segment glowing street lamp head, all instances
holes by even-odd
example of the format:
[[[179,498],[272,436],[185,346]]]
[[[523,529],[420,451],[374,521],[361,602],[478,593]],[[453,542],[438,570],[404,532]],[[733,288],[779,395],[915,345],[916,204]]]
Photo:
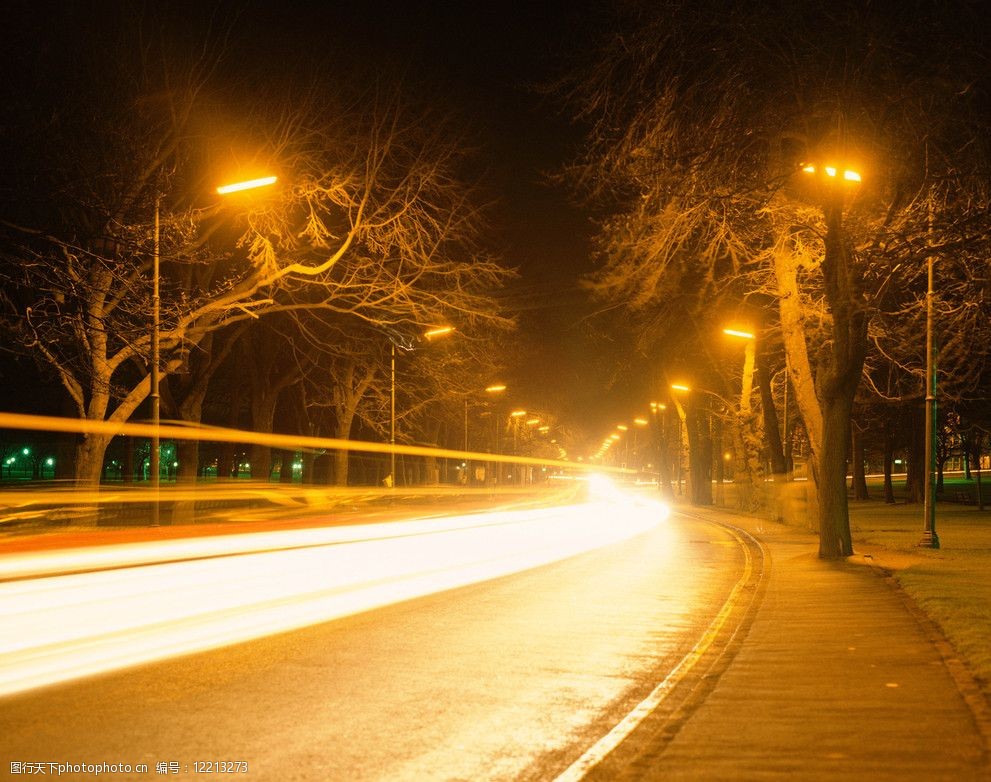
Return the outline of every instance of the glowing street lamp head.
[[[515,418],[519,418],[527,415],[527,410],[515,410],[510,413],[511,417]]]
[[[504,384],[499,383],[488,386],[484,390],[488,393],[499,393],[505,391],[508,387]]]
[[[628,431],[628,426],[627,426],[623,424],[619,424],[621,425],[617,425],[616,429],[623,432]]]
[[[678,383],[674,383],[676,384],[671,384],[671,388],[676,391],[683,392],[690,392],[691,390],[689,386]]]
[[[452,326],[443,326],[445,327],[440,327],[429,330],[424,333],[424,337],[428,340],[451,334],[456,328]]]
[[[860,173],[854,170],[846,169],[841,171],[834,166],[824,166],[821,171],[827,176],[834,179],[838,177],[848,182],[859,183],[862,181]],[[802,166],[801,170],[806,173],[814,175],[818,170],[815,165],[807,164]]]
[[[638,426],[647,426],[649,422],[646,418],[638,417],[634,419],[633,423]]]
[[[216,188],[216,192],[221,195],[226,195],[237,192],[268,186],[274,184],[277,180],[277,176],[266,176],[261,178],[223,185]]]
[[[727,335],[741,338],[751,340],[755,338],[754,334],[748,331],[729,328],[723,328],[723,333]]]

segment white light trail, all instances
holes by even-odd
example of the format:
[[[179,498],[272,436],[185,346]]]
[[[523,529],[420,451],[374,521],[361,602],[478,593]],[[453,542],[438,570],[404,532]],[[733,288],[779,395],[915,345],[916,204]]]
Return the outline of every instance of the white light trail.
[[[505,511],[435,519],[103,547],[59,553],[74,568],[114,567],[119,569],[0,582],[0,696],[114,669],[200,651],[302,627],[405,600],[533,568],[632,537],[656,526],[668,515],[665,506],[610,492],[609,500],[553,508]],[[51,570],[56,561],[26,563],[25,573],[43,564]],[[16,562],[4,564],[8,578],[16,569]],[[213,557],[184,561],[173,561],[185,557]]]

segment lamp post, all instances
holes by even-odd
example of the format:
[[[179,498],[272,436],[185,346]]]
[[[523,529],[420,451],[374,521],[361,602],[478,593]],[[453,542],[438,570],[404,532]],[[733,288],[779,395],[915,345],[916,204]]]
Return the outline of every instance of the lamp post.
[[[679,496],[683,494],[682,482],[683,476],[683,467],[682,463],[684,447],[683,438],[684,438],[683,431],[686,427],[686,412],[676,397],[672,397],[678,416],[678,438],[677,479]],[[679,383],[671,384],[671,389],[680,393],[689,394],[692,389],[686,385]]]
[[[152,311],[152,327],[150,351],[150,391],[152,430],[150,457],[150,478],[154,496],[153,501],[152,526],[156,527],[160,525],[160,379],[159,371],[160,349],[160,206],[161,196],[156,182],[154,221]]]
[[[161,193],[156,181],[154,208],[153,260],[152,277],[152,316],[150,350],[150,392],[152,433],[149,465],[151,486],[154,494],[152,520],[152,526],[159,526],[160,522],[160,399],[160,322],[161,314],[160,291],[160,227]],[[224,195],[274,184],[278,180],[274,175],[261,178],[224,185],[215,188],[218,195]]]
[[[637,466],[636,470],[641,471],[643,468],[644,461],[640,454],[640,450],[638,433],[638,429],[634,429],[633,446],[634,457],[633,461]],[[641,416],[633,418],[633,423],[635,427],[643,428],[649,426],[649,421]]]
[[[395,488],[396,484],[395,459],[396,427],[396,343],[394,338],[390,336],[390,447],[390,488]],[[422,337],[429,341],[433,339],[451,334],[456,330],[454,326],[444,326],[431,329],[423,333]],[[413,348],[411,343],[407,350],[412,352]]]
[[[469,399],[466,397],[464,401],[464,446],[463,450],[467,453],[469,450]],[[487,394],[498,394],[506,391],[507,387],[504,383],[496,383],[486,387],[484,390]],[[466,455],[465,460],[465,484],[468,485],[468,458]]]
[[[931,251],[927,256],[926,334],[925,459],[927,473],[924,491],[924,535],[918,546],[936,549],[940,548],[940,542],[936,529],[936,511],[935,504],[937,471],[935,467],[937,427],[936,381],[934,332],[934,257]],[[932,241],[932,202],[930,198],[927,233],[930,246]]]

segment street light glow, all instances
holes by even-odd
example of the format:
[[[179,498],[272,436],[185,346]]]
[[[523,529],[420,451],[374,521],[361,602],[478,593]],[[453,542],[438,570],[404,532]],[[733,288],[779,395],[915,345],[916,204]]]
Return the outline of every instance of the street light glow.
[[[528,411],[524,410],[517,410],[510,413],[511,417],[518,418],[526,415]]]
[[[682,384],[671,384],[671,389],[682,392],[690,392],[690,387]]]
[[[648,426],[648,420],[642,417],[638,417],[634,419],[634,424],[638,426]]]
[[[753,333],[745,331],[728,328],[723,328],[723,333],[730,336],[738,337],[746,339],[753,339],[756,337]]]
[[[236,192],[267,186],[274,184],[277,180],[277,176],[267,176],[259,178],[220,186],[216,188],[216,192],[221,195],[225,195]]]
[[[507,389],[507,386],[503,384],[496,384],[486,387],[484,390],[489,393],[496,393],[504,391]]]
[[[842,172],[842,177],[845,181],[859,183],[862,181],[859,172],[853,170],[845,169]],[[832,178],[836,178],[840,171],[834,166],[824,166],[823,171],[826,175]],[[817,169],[815,166],[810,164],[802,167],[802,171],[809,174],[817,174]]]
[[[429,340],[436,337],[445,336],[451,333],[456,329],[452,326],[445,326],[429,330],[424,333],[424,337]]]

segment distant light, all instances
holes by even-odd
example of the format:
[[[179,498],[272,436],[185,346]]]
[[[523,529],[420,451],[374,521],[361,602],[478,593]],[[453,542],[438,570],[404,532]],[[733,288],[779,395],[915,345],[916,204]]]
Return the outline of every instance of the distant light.
[[[827,166],[823,169],[827,175],[831,177],[835,177],[837,173],[837,169],[834,167]]]
[[[672,384],[671,387],[674,390],[684,392],[689,392],[692,390],[688,386],[681,384]]]
[[[26,456],[30,454],[30,448],[26,447],[24,449],[23,447],[22,454]]]
[[[45,462],[46,466],[50,466],[49,467],[53,466],[55,462],[53,458],[52,457],[48,457]]]
[[[730,336],[738,337],[746,339],[753,339],[756,337],[753,333],[745,331],[728,328],[723,328],[723,333]]]
[[[802,168],[802,171],[807,173],[812,174],[816,173],[816,169],[815,166],[811,165],[807,165]]]
[[[549,426],[545,425],[538,428],[541,433],[545,433],[549,432],[550,428]]]
[[[621,424],[616,426],[616,428],[621,431],[628,431],[628,426],[624,425],[625,424]]]
[[[519,418],[527,414],[527,410],[517,410],[510,413],[511,417]]]
[[[540,419],[538,418],[531,418],[526,421],[526,424],[530,426],[535,426],[540,423]]]
[[[615,441],[620,439],[620,435],[616,434],[609,435],[609,439]]]
[[[854,171],[846,170],[844,172],[844,179],[848,181],[857,182],[861,182],[861,178],[859,173]]]
[[[216,189],[217,193],[223,195],[255,188],[271,185],[277,181],[277,177],[273,176],[269,176],[260,178],[221,186]]]
[[[633,420],[635,425],[640,426],[647,426],[649,422],[646,418],[638,417]]]
[[[496,393],[504,391],[507,389],[507,386],[503,384],[495,384],[489,386],[485,388],[485,391],[489,393]]]

